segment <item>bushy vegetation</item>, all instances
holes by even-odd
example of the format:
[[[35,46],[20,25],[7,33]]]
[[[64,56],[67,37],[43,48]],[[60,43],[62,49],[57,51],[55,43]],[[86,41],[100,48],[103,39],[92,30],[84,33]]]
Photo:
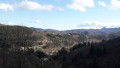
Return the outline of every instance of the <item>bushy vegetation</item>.
[[[33,34],[32,36],[32,34],[34,30],[32,29],[26,28],[28,27],[14,26],[0,26],[0,41],[1,47],[4,46],[8,47],[6,46],[11,47],[18,47],[27,46],[31,46],[33,43],[34,40],[35,42],[36,38]]]
[[[0,26],[0,48],[1,46],[0,50],[2,50],[0,53],[2,54],[3,68],[8,68],[8,67],[6,67],[10,65],[7,65],[8,59],[11,59],[13,62],[14,58],[13,57],[19,58],[20,63],[19,61],[19,67],[21,68],[21,63],[22,65],[20,58],[21,60],[23,56],[26,56],[22,54],[26,54],[26,50],[27,51],[29,47],[33,46],[34,43],[37,39],[35,35],[33,35],[33,33],[35,30],[25,27],[17,26]],[[15,55],[19,55],[20,56],[15,56]],[[9,67],[10,68],[12,67]]]
[[[53,34],[49,33],[45,36],[48,36],[46,37],[52,41],[51,44],[57,46],[70,46],[74,44],[75,41],[77,43],[86,41],[86,39],[87,39],[85,35],[81,34]],[[48,44],[50,44],[49,42]],[[48,46],[48,45],[47,44],[47,46]]]
[[[103,40],[102,42],[98,43],[89,43],[79,44],[72,47],[70,52],[66,52],[65,55],[63,52],[64,56],[65,57],[58,56],[57,55],[57,59],[56,61],[60,63],[62,65],[61,68],[118,68],[120,67],[119,63],[120,64],[119,60],[120,58],[120,53],[119,55],[120,47],[120,42],[119,44],[120,38],[117,38],[113,40],[105,41]],[[65,58],[65,59],[63,62],[60,60],[64,59]],[[57,67],[59,68],[61,66]]]

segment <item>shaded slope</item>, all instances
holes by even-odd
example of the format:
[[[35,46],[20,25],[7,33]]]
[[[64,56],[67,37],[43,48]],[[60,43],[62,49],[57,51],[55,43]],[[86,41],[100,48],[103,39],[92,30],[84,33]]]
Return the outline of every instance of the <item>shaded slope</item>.
[[[56,62],[58,62],[63,66],[60,68],[120,68],[120,53],[119,55],[120,49],[120,37],[112,40],[106,41],[104,41],[100,43],[92,43],[91,45],[85,44],[86,45],[82,44],[77,45],[78,48],[77,48],[73,50],[72,50],[66,54],[64,54],[62,53],[61,55],[57,56]]]

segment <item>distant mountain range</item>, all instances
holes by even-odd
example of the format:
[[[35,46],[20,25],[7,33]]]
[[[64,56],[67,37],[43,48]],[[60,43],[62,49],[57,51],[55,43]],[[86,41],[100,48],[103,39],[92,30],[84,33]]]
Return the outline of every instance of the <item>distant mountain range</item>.
[[[101,29],[78,29],[68,30],[62,31],[51,29],[47,29],[35,28],[31,27],[34,29],[38,31],[43,31],[55,33],[66,34],[71,33],[75,33],[87,35],[97,35],[95,34],[101,35],[105,35],[113,33],[117,33],[120,34],[120,28],[105,28],[105,27]]]
[[[0,22],[0,26],[3,26],[5,24],[1,24]]]
[[[108,28],[104,27],[101,29],[79,29],[67,30],[59,31],[61,30],[49,29],[43,29],[41,28],[29,27],[38,31],[42,31],[54,33],[61,34],[67,34],[74,33],[88,35],[106,35],[114,33],[115,34],[119,34],[120,36],[120,27],[118,28]],[[5,25],[0,23],[0,26],[4,26]]]

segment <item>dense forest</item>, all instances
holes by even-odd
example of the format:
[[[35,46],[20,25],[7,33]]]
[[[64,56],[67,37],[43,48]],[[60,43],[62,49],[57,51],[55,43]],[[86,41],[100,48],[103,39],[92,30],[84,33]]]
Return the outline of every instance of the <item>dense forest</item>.
[[[3,25],[1,26],[0,27],[0,68],[120,68],[120,53],[119,55],[120,49],[120,38],[118,33],[111,33],[107,35],[98,35],[100,34],[93,35],[89,35],[81,33],[81,34],[74,33],[62,34],[54,33],[43,31],[36,31],[35,29],[22,26],[9,26]]]

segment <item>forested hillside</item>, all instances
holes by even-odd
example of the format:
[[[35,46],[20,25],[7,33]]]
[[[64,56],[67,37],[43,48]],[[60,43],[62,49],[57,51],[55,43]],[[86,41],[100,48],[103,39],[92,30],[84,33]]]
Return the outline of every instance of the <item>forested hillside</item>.
[[[89,43],[79,44],[71,48],[69,52],[64,48],[62,48],[59,52],[58,50],[58,54],[52,57],[54,60],[54,62],[53,64],[48,67],[50,68],[54,68],[52,67],[58,66],[55,68],[120,68],[120,53],[119,55],[120,49],[120,45],[119,40],[120,42],[120,37],[112,40],[106,41],[103,40],[102,42],[98,43],[91,43],[91,44]],[[55,65],[54,63],[60,63]],[[45,64],[46,68],[48,68],[47,64],[46,66]],[[47,63],[51,64],[50,62]]]
[[[90,35],[79,34],[73,33],[65,34],[61,34],[42,31],[37,31],[31,28],[26,27],[22,26],[8,26],[4,25],[6,26],[0,26],[0,68],[120,68],[120,62],[119,64],[120,57],[119,53],[120,49],[120,42],[119,44],[120,39],[119,35],[114,34],[108,35],[94,35],[96,36]]]

